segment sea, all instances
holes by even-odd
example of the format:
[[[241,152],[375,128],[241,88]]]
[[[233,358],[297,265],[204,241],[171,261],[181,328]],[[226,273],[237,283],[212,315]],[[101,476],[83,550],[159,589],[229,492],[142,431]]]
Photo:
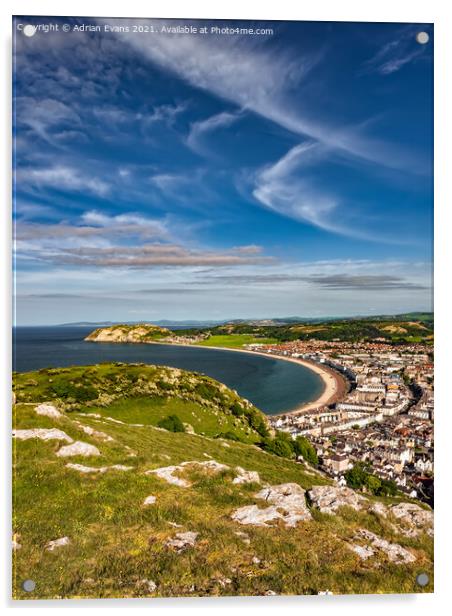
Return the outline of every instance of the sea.
[[[108,362],[141,363],[170,366],[205,374],[227,385],[267,414],[272,415],[290,411],[319,397],[324,387],[322,379],[315,373],[304,366],[270,357],[217,349],[161,344],[134,344],[85,342],[84,338],[92,331],[94,327],[73,326],[19,327],[13,329],[13,371],[24,372],[51,367],[65,367],[73,365],[86,365]]]

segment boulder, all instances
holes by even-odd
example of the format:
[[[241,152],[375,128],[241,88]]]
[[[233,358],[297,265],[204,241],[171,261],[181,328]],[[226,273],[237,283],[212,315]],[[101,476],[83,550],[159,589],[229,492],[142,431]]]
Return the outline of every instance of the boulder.
[[[56,407],[52,405],[48,404],[41,404],[36,407],[35,406],[35,411],[38,415],[45,416],[55,419],[61,418],[62,414],[62,413],[56,409]]]
[[[86,457],[93,456],[97,456],[101,455],[97,447],[93,445],[80,441],[76,441],[70,445],[64,446],[58,450],[59,451],[55,454],[59,457],[64,457],[81,456]]]
[[[362,504],[367,500],[348,487],[324,486],[315,486],[307,493],[314,506],[318,508],[320,512],[331,514],[336,513],[339,508],[343,506],[348,506],[356,510],[361,509]]]
[[[239,466],[238,465],[235,469],[238,475],[233,479],[232,484],[256,483],[260,483],[260,479],[259,474],[255,471],[248,471]]]
[[[156,497],[152,495],[150,495],[146,497],[143,503],[144,506],[155,504],[156,500]]]

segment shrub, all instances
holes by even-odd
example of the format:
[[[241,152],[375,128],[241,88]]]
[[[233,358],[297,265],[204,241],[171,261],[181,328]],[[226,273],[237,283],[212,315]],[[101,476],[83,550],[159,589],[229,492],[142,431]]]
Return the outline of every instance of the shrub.
[[[176,415],[169,415],[159,421],[157,425],[159,427],[172,432],[186,432],[185,427],[183,423],[180,418]]]
[[[277,432],[275,438],[266,437],[262,442],[261,446],[264,450],[280,457],[289,458],[294,458],[294,448],[292,439],[290,435],[286,433],[282,432]]]

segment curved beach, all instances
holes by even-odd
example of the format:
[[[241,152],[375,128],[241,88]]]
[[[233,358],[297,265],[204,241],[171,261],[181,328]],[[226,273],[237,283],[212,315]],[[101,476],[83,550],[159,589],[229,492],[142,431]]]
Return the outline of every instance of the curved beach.
[[[295,415],[305,413],[312,410],[335,403],[343,397],[347,391],[347,384],[344,378],[336,371],[326,366],[321,366],[314,362],[308,360],[292,357],[288,357],[260,351],[254,351],[247,349],[242,349],[212,346],[192,345],[181,345],[178,346],[187,346],[208,349],[224,350],[243,353],[253,354],[294,363],[302,365],[318,375],[322,379],[324,386],[323,392],[319,397],[300,406],[292,410],[283,412],[273,415],[275,417],[279,415]]]

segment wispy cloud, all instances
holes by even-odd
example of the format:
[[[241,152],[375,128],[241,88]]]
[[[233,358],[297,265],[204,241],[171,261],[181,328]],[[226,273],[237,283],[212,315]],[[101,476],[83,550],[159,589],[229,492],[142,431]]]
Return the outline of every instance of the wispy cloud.
[[[100,197],[105,197],[110,191],[110,185],[103,180],[97,177],[89,175],[85,172],[82,172],[77,169],[66,166],[55,165],[47,168],[20,168],[17,172],[17,178],[21,183],[22,189],[27,185],[39,188],[43,187],[50,188],[57,190],[65,190],[79,192],[87,192]]]
[[[359,212],[359,225],[357,216],[354,221],[353,209],[349,203],[347,204],[334,193],[318,186],[309,170],[315,164],[322,161],[329,153],[327,148],[319,143],[307,141],[293,147],[286,154],[273,164],[265,167],[256,174],[254,181],[253,195],[257,201],[278,214],[300,221],[330,232],[359,239],[391,242],[390,238],[378,235],[365,229],[363,223],[364,216],[362,211]]]
[[[243,113],[242,111],[232,112],[227,112],[225,111],[211,116],[206,119],[194,122],[190,127],[190,131],[187,137],[187,145],[195,152],[205,155],[210,155],[211,153],[205,142],[206,137],[211,133],[219,129],[227,128],[239,120]]]
[[[400,290],[420,290],[428,288],[424,285],[415,283],[396,276],[386,275],[360,275],[338,274],[330,276],[312,276],[305,279],[309,282],[328,289],[343,290],[383,291]]]
[[[282,52],[240,39],[219,39],[215,37],[196,37],[169,35],[149,39],[121,33],[121,40],[127,41],[133,48],[158,66],[177,75],[189,83],[236,105],[241,109],[252,111],[297,135],[311,138],[329,147],[357,158],[391,168],[420,172],[422,167],[409,151],[364,135],[361,126],[338,126],[325,119],[316,118],[316,109],[306,109],[290,95],[296,85],[300,93],[304,81],[320,62],[324,55],[321,51],[316,54],[306,54],[301,57],[286,51]]]
[[[416,29],[411,26],[408,28],[400,31],[397,37],[383,45],[373,56],[362,65],[361,73],[370,73],[374,72],[383,75],[389,75],[398,71],[406,65],[420,57],[427,52],[428,46],[420,44],[416,41],[416,35],[419,29]]]

